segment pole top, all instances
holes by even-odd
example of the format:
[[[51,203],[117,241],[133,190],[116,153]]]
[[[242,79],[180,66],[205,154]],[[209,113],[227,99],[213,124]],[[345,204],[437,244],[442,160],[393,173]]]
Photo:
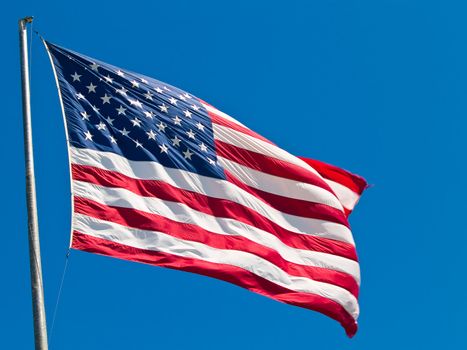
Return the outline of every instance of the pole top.
[[[32,23],[33,19],[33,16],[27,16],[19,20],[19,23],[20,27],[24,27],[26,23]]]
[[[32,16],[27,16],[22,19],[20,20],[25,22],[27,23],[31,23],[32,22],[34,17]]]

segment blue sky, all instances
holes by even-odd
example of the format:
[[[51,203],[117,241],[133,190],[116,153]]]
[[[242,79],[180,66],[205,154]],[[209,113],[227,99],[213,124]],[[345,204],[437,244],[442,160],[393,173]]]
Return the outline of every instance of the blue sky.
[[[465,280],[467,236],[461,222],[465,214],[465,170],[467,93],[466,4],[460,1],[224,1],[125,2],[121,1],[27,1],[3,3],[0,18],[2,37],[2,131],[0,139],[4,199],[1,203],[4,248],[0,257],[3,284],[0,290],[2,342],[5,348],[30,349],[33,341],[30,298],[17,31],[17,20],[26,15],[35,15],[34,28],[50,41],[125,68],[149,75],[195,94],[233,116],[291,152],[336,164],[366,177],[373,187],[366,192],[351,219],[362,268],[360,331],[354,339],[348,339],[338,323],[317,313],[279,303],[229,284],[206,277],[72,251],[52,339],[51,349],[235,349],[239,348],[274,349],[437,349],[444,347],[459,349],[467,346]],[[35,156],[46,304],[50,326],[69,238],[70,214],[69,179],[62,117],[50,63],[42,45],[35,36],[32,45],[32,95]]]

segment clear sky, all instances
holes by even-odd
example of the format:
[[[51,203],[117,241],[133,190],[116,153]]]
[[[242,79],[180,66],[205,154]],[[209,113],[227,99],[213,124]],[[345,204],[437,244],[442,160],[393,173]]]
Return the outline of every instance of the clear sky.
[[[72,251],[51,343],[51,349],[353,349],[467,349],[466,253],[467,233],[461,222],[465,216],[466,131],[467,127],[467,7],[464,1],[190,1],[31,1],[3,2],[0,17],[2,40],[2,117],[1,146],[3,197],[1,204],[3,249],[0,258],[2,276],[0,326],[2,349],[31,349],[33,339],[29,279],[17,27],[19,17],[35,15],[34,27],[49,41],[127,69],[134,70],[185,89],[230,114],[294,154],[315,158],[344,167],[365,177],[374,186],[367,191],[351,218],[362,270],[360,330],[354,338],[349,340],[337,322],[312,311],[282,304],[229,284],[201,276]],[[32,48],[32,102],[37,185],[46,304],[50,327],[69,239],[70,215],[69,177],[62,117],[51,68],[43,45],[34,37]]]

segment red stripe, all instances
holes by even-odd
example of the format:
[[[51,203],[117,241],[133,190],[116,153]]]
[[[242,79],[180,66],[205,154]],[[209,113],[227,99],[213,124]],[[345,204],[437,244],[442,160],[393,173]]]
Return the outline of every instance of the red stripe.
[[[238,187],[251,194],[265,203],[282,212],[298,216],[323,220],[341,224],[350,228],[346,215],[340,210],[327,205],[294,198],[286,197],[257,189],[246,185],[229,172],[224,170],[228,181],[234,184]]]
[[[277,251],[254,242],[244,237],[238,235],[234,236],[230,236],[219,234],[203,229],[197,225],[186,223],[181,223],[156,214],[149,213],[139,210],[121,207],[108,206],[91,200],[79,197],[75,197],[74,205],[76,213],[82,214],[107,221],[114,222],[124,226],[150,231],[155,231],[162,232],[183,240],[199,242],[218,249],[228,249],[242,251],[256,255],[274,264],[284,271],[291,275],[305,277],[321,282],[327,283],[339,286],[347,290],[358,298],[358,291],[359,287],[352,276],[348,274],[330,269],[299,264],[290,262],[284,259]]]
[[[336,182],[350,189],[357,194],[361,195],[364,190],[368,187],[366,180],[362,177],[358,175],[351,173],[346,170],[340,168],[320,161],[302,157],[298,157],[314,168],[317,171],[325,178]]]
[[[204,213],[218,217],[230,218],[261,229],[275,235],[285,244],[295,248],[328,253],[345,257],[357,261],[355,247],[351,244],[330,239],[292,232],[283,228],[272,221],[260,215],[251,209],[229,200],[209,197],[195,192],[180,189],[161,181],[135,179],[122,174],[93,167],[73,164],[72,169],[73,179],[98,184],[103,186],[124,188],[138,195],[148,197],[155,197],[166,200],[183,203],[191,208]]]
[[[221,116],[210,111],[208,111],[208,113],[211,119],[212,123],[222,126],[227,127],[231,129],[242,133],[253,137],[261,140],[270,144],[274,144],[272,142],[262,136],[251,130],[243,126],[224,118]]]
[[[302,157],[297,157],[309,164],[325,178],[339,183],[349,188],[358,194],[361,194],[368,186],[366,180],[362,177],[332,165],[319,161]],[[226,127],[261,140],[273,145],[276,145],[269,140],[248,128],[228,120],[215,112],[207,111],[213,123]],[[201,100],[202,103],[207,104],[207,103]]]
[[[297,165],[275,158],[232,145],[216,139],[215,142],[217,154],[220,156],[255,170],[272,175],[284,178],[306,183],[320,187],[328,191],[334,195],[334,193],[327,183],[317,175]]]
[[[334,301],[317,295],[293,291],[277,285],[246,270],[230,265],[213,263],[195,259],[176,256],[161,252],[140,249],[110,241],[90,236],[80,232],[73,231],[72,248],[98,254],[110,256],[122,259],[195,273],[223,280],[276,300],[320,312],[340,322],[350,338],[357,332],[357,323],[352,317],[341,305]]]
[[[309,164],[325,178],[339,183],[349,188],[358,194],[361,194],[368,186],[366,180],[362,177],[346,170],[324,162],[303,157],[297,157]],[[233,122],[212,111],[207,111],[213,123],[230,128],[234,130],[261,140],[274,145],[274,143],[248,128]],[[208,105],[215,109],[217,109],[203,100],[199,99],[201,103]]]

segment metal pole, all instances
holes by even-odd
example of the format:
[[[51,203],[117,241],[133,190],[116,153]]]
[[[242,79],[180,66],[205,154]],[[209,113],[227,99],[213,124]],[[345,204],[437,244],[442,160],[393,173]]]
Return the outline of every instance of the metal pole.
[[[27,35],[26,24],[32,22],[33,17],[26,17],[19,20],[20,59],[21,67],[22,97],[24,140],[26,180],[26,193],[28,217],[28,233],[30,266],[34,330],[35,346],[35,350],[48,350],[46,320],[42,279],[42,274],[40,250],[38,222],[37,215],[35,182],[32,137],[30,98],[30,90],[27,43]]]

